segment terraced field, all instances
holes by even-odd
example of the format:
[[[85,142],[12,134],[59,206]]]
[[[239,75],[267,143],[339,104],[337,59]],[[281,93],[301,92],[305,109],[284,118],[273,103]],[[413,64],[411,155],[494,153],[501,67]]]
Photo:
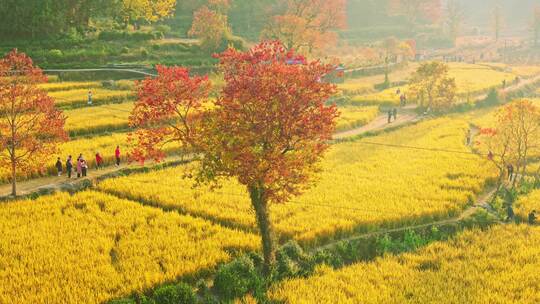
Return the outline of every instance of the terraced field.
[[[373,262],[360,263],[338,270],[322,269],[314,277],[289,281],[275,287],[270,294],[271,299],[288,303],[423,303],[540,303],[539,285],[540,279],[540,228],[536,227],[507,225],[494,228],[488,231],[467,231],[452,241],[435,243],[417,252],[379,258]]]
[[[460,155],[430,151],[431,148],[467,152],[463,138],[469,125],[457,118],[441,118],[368,139],[348,143],[336,144],[330,151],[324,161],[319,181],[316,186],[291,203],[272,206],[271,210],[276,228],[282,239],[293,238],[301,242],[312,244],[361,231],[367,231],[381,226],[392,227],[444,218],[457,214],[478,195],[495,175],[486,160],[474,155]],[[187,213],[253,231],[255,227],[254,219],[246,190],[234,182],[224,181],[223,188],[214,193],[208,188],[192,188],[193,181],[180,178],[190,170],[186,167],[177,167],[154,172],[107,180],[99,185],[99,189],[123,197],[144,202],[160,207],[177,209]],[[390,144],[423,147],[428,150],[416,150],[387,147],[383,144]],[[371,142],[382,144],[374,146]]]
[[[146,289],[161,283],[187,276],[195,276],[212,269],[218,264],[231,259],[233,251],[255,250],[259,243],[255,235],[225,228],[200,219],[142,206],[140,204],[97,192],[82,192],[72,196],[66,193],[42,197],[34,201],[17,201],[0,205],[0,231],[3,235],[0,244],[0,303],[100,303]]]

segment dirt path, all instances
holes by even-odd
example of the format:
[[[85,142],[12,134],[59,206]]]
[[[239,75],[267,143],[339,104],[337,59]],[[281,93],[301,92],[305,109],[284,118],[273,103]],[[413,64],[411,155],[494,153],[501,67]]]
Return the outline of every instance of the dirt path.
[[[413,105],[398,109],[398,115],[396,120],[388,124],[388,116],[386,113],[379,116],[371,122],[361,127],[338,133],[334,135],[333,140],[342,139],[359,135],[364,134],[370,132],[379,131],[387,129],[393,128],[404,125],[412,122],[417,121],[422,118],[415,112],[416,107],[417,106]]]
[[[371,122],[361,127],[341,132],[334,135],[333,139],[336,140],[352,137],[363,134],[398,127],[422,119],[422,117],[415,112],[416,105],[411,105],[404,108],[400,108],[397,120],[390,123],[388,123],[388,117],[386,113],[378,116]],[[500,89],[499,92],[504,93],[509,93],[520,89],[530,84],[540,81],[540,75],[521,81],[517,84],[511,85],[504,89]],[[476,97],[478,101],[485,99],[489,95],[483,94]]]
[[[74,179],[68,180],[65,176],[57,177],[44,177],[21,182],[18,183],[18,195],[23,196],[43,190],[48,189],[61,189],[66,187],[75,186],[88,180],[94,180],[127,168],[140,168],[138,164],[128,165],[124,165],[117,167],[111,166],[98,171],[96,170],[90,170],[86,179]],[[333,139],[342,139],[372,132],[380,131],[405,125],[409,123],[418,121],[423,118],[415,112],[417,105],[411,105],[399,109],[397,120],[388,123],[388,118],[386,113],[379,116],[371,122],[361,127],[354,129],[338,133],[334,135]],[[501,91],[506,93],[518,90],[525,86],[540,80],[540,74],[538,76],[522,81],[518,84],[512,85]],[[0,197],[6,197],[10,195],[11,191],[11,184],[0,185]],[[487,95],[485,94],[477,97],[477,99],[484,99]],[[169,159],[166,161],[171,161],[175,159]]]
[[[102,177],[113,174],[122,170],[148,167],[152,167],[156,165],[155,163],[149,163],[143,166],[137,163],[131,164],[123,164],[119,167],[113,166],[106,167],[100,170],[90,168],[86,178],[76,178],[76,172],[74,172],[72,178],[69,180],[65,174],[59,177],[57,176],[51,176],[32,179],[25,181],[17,182],[17,192],[18,196],[24,196],[44,190],[56,190],[68,188],[75,188],[79,185],[89,181],[94,181]],[[11,184],[2,184],[0,187],[0,198],[5,198],[11,196]],[[176,157],[171,157],[166,159],[163,163],[171,162],[180,160],[182,158]]]

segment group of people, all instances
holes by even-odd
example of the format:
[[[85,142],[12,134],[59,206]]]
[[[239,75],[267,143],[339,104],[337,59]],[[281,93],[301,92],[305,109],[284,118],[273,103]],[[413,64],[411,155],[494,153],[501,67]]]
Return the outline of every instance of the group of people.
[[[396,95],[399,95],[400,97],[400,105],[401,107],[405,107],[407,104],[407,98],[404,92],[403,94],[401,90],[399,87],[396,91]]]
[[[392,108],[394,109],[389,109],[388,112],[388,123],[391,123],[393,118],[393,121],[395,121],[397,120],[397,116],[398,112],[396,108]]]
[[[86,177],[89,168],[88,163],[82,154],[79,154],[74,165],[72,155],[69,155],[65,163],[66,174],[69,180],[72,176],[73,170],[75,167],[77,178]],[[104,159],[98,151],[95,155],[95,163],[98,170],[102,169],[104,164]],[[58,157],[55,166],[59,177],[64,173],[64,166],[62,162],[60,157]],[[120,166],[121,158],[120,146],[117,146],[114,153],[115,155],[115,166]]]
[[[507,207],[507,215],[506,222],[509,222],[514,220],[515,218],[515,214],[513,209],[512,204],[508,204]],[[537,220],[537,214],[536,210],[532,210],[528,215],[528,223],[531,225],[535,225]]]

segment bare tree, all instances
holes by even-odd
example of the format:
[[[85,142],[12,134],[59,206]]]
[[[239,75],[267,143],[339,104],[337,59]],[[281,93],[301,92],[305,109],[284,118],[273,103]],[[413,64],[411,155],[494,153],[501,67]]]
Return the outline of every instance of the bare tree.
[[[446,17],[445,23],[448,33],[450,37],[454,43],[460,34],[462,24],[465,18],[465,11],[462,4],[461,4],[460,0],[448,0],[446,7]]]
[[[503,12],[502,14],[501,6],[497,4],[494,8],[492,14],[492,22],[494,33],[495,41],[498,42],[500,37],[504,21]]]

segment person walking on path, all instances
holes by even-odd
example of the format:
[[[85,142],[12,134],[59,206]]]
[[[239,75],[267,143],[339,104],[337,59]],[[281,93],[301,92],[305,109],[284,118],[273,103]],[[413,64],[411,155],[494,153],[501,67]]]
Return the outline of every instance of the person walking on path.
[[[79,157],[77,160],[77,178],[80,178],[82,175],[82,159]]]
[[[81,159],[81,167],[82,177],[86,177],[87,175],[87,171],[88,167],[87,163],[85,159]]]
[[[397,108],[394,108],[393,111],[393,118],[395,122],[397,119],[397,115],[398,113]]]
[[[88,94],[88,105],[92,105],[93,103],[92,96],[93,98],[92,91],[89,91]]]
[[[467,146],[470,146],[471,144],[472,137],[472,133],[470,129],[467,132],[466,138]]]
[[[95,158],[96,162],[96,166],[98,170],[103,168],[103,159],[100,154],[99,151],[97,154],[96,152]]]
[[[530,225],[534,225],[536,221],[537,217],[536,215],[536,211],[534,209],[528,216],[528,222]]]
[[[121,154],[119,146],[117,146],[115,150],[115,154],[116,164],[117,167],[120,166],[120,158]]]
[[[505,221],[508,222],[511,220],[513,220],[515,216],[514,211],[511,204],[508,204],[507,207],[507,217]]]
[[[507,166],[508,176],[508,180],[511,182],[513,179],[514,172],[514,168],[512,164],[510,164]]]
[[[58,176],[61,176],[63,172],[62,172],[63,167],[60,157],[58,157],[55,166],[56,167]]]
[[[68,179],[71,179],[73,166],[72,160],[72,156],[70,155],[69,155],[66,161],[66,171]]]
[[[389,125],[392,121],[392,118],[393,114],[392,110],[390,109],[387,114],[388,114],[388,123]]]

